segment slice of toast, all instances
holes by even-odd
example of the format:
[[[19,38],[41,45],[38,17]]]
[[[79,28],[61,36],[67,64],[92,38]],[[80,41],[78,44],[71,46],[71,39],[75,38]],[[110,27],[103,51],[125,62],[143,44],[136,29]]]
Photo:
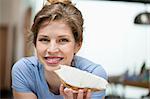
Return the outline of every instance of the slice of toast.
[[[64,85],[65,86],[71,88],[75,90],[82,89],[90,89],[92,91],[98,91],[105,90],[108,84],[107,80],[106,80],[103,78],[90,73],[86,71],[83,71],[74,67],[64,65],[60,65],[60,69],[55,70],[54,72],[60,77],[61,81]]]

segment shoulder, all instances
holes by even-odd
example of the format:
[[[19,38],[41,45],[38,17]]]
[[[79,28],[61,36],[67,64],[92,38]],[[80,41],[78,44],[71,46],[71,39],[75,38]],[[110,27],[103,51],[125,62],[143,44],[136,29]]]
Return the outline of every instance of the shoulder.
[[[20,68],[21,69],[30,68],[30,69],[36,66],[38,66],[38,61],[36,57],[34,56],[30,57],[25,57],[20,59],[13,65],[12,69],[19,69]]]
[[[32,76],[33,71],[34,73],[35,68],[38,68],[40,66],[36,57],[34,56],[30,57],[25,57],[20,59],[13,65],[12,70],[12,76]]]
[[[98,76],[102,77],[106,79],[108,79],[107,74],[103,67],[99,64],[97,64],[85,58],[79,56],[75,56],[74,61],[74,63],[75,67],[76,67],[82,70],[87,71]]]
[[[12,75],[12,89],[13,87],[16,91],[23,92],[28,92],[32,91],[29,89],[35,89],[34,86],[33,82],[35,81],[35,74],[37,70],[38,72],[38,67],[41,65],[38,65],[38,59],[37,61],[36,57],[32,56],[33,57],[26,57],[22,58],[15,63],[12,68],[11,75],[12,73],[11,77]]]
[[[34,56],[30,56],[32,57],[24,57],[18,60],[14,65],[21,64],[30,64],[34,65],[38,64],[38,59]]]
[[[103,67],[99,64],[97,64],[85,58],[79,56],[75,56],[74,61],[74,65],[75,67],[80,69],[91,73],[98,76],[103,78],[107,80],[108,78],[107,74]],[[105,91],[99,91],[101,92],[96,92],[92,93],[92,99],[103,99],[101,98],[105,96]]]

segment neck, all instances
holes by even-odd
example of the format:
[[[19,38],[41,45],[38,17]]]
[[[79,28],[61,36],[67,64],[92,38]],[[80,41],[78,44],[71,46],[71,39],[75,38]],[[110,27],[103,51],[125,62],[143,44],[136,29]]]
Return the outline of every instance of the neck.
[[[49,90],[55,94],[59,94],[59,88],[61,83],[60,79],[56,73],[52,71],[46,71],[45,69],[45,76],[47,83],[49,87]]]

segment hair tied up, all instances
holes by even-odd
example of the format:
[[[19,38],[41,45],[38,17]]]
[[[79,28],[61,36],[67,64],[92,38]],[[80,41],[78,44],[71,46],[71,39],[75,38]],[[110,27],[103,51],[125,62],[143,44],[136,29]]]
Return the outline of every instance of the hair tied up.
[[[59,3],[67,4],[71,4],[73,3],[69,0],[47,0],[46,5],[49,5]]]

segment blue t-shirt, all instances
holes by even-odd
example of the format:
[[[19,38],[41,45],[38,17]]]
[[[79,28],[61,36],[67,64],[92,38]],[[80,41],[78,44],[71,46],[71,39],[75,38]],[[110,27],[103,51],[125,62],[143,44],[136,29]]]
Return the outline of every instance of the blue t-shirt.
[[[49,91],[49,88],[47,84],[46,80],[44,76],[44,70],[43,66],[35,56],[31,56],[33,57],[28,57],[20,59],[19,61],[15,63],[12,69],[12,87],[15,91],[20,92],[33,92],[38,98],[39,99],[63,99],[63,96],[59,95],[56,95]],[[74,61],[72,65],[82,70],[87,71],[93,74],[97,75],[106,79],[107,79],[107,75],[105,71],[101,66],[90,61],[84,58],[77,56],[75,56]],[[98,92],[93,92],[92,94],[92,98],[90,99],[100,99],[105,96],[105,91],[102,91]]]

